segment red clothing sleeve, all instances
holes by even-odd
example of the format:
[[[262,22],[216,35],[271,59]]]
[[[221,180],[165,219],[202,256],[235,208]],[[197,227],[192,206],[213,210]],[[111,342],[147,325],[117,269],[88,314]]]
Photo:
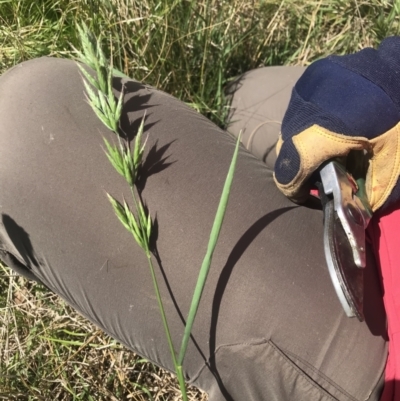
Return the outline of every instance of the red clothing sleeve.
[[[368,233],[371,240],[376,258],[379,265],[383,284],[384,300],[388,323],[389,350],[387,363],[385,373],[385,385],[381,401],[391,401],[400,400],[400,237],[399,233],[400,225],[400,208],[396,208],[380,216],[378,215],[374,216],[368,228]]]

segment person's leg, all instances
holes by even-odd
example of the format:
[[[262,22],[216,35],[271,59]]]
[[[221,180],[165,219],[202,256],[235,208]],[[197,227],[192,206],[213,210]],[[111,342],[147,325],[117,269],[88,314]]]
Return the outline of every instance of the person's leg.
[[[264,161],[272,169],[276,159],[275,147],[278,137],[283,117],[290,99],[292,88],[304,71],[306,67],[280,66],[278,67],[264,67],[247,72],[232,82],[227,89],[227,94],[230,99],[230,111],[227,130],[236,136],[242,131],[242,144],[258,158]]]
[[[188,380],[208,392],[211,401],[232,400],[378,400],[381,389],[379,383],[386,361],[385,318],[378,284],[371,279],[367,284],[366,324],[346,318],[337,300],[325,265],[322,242],[322,216],[320,211],[292,205],[275,187],[270,169],[246,150],[241,149],[227,213],[195,324],[184,367]],[[76,308],[81,313],[126,346],[167,369],[173,369],[145,256],[115,216],[105,195],[106,191],[119,198],[129,199],[129,191],[123,179],[114,172],[102,149],[102,136],[112,140],[112,136],[98,120],[84,99],[84,89],[76,64],[67,60],[40,59],[20,64],[0,78],[0,202],[2,209],[0,232],[1,253],[13,267],[13,260]],[[156,242],[159,270],[158,275],[175,346],[179,345],[183,330],[182,316],[186,316],[222,188],[234,148],[234,140],[200,115],[172,97],[141,84],[129,81],[126,86],[122,124],[128,135],[133,136],[146,109],[145,131],[148,135],[143,197],[157,223]],[[366,277],[375,278],[374,262],[369,258]]]

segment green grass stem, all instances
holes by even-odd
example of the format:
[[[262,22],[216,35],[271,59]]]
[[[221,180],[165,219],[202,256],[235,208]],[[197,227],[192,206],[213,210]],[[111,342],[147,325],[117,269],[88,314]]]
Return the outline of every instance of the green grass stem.
[[[188,316],[185,327],[184,334],[179,354],[177,361],[178,365],[182,365],[186,354],[188,343],[203,291],[211,265],[212,259],[217,243],[222,226],[229,198],[232,183],[237,160],[240,140],[240,136],[239,134],[236,144],[235,150],[233,156],[225,182],[220,200],[210,235],[208,244],[206,254],[202,263],[194,292]]]

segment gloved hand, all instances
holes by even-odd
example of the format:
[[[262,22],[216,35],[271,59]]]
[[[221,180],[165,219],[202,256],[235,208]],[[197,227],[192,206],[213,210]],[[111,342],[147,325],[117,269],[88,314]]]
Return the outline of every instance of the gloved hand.
[[[366,179],[367,196],[373,211],[381,208],[385,209],[400,199],[400,37],[391,37],[384,40],[377,50],[367,48],[353,55],[341,56],[331,56],[313,63],[306,70],[294,87],[289,105],[282,123],[281,135],[277,147],[278,156],[275,166],[275,180],[280,190],[294,201],[301,202],[306,199],[318,168],[322,163],[336,157],[346,157],[351,150],[365,150],[370,157]]]

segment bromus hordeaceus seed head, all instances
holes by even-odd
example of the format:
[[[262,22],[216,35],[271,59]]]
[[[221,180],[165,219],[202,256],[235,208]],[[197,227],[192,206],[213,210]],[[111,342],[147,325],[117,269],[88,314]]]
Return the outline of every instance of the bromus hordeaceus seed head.
[[[142,138],[144,127],[144,116],[135,138],[133,152],[129,141],[121,137],[119,125],[123,106],[124,91],[123,87],[117,101],[114,95],[112,83],[113,77],[111,69],[100,45],[100,38],[96,40],[85,25],[78,26],[83,52],[76,50],[79,61],[94,70],[94,75],[79,63],[78,66],[82,74],[86,98],[96,115],[106,127],[116,135],[117,144],[111,143],[105,138],[103,138],[106,156],[116,171],[124,177],[132,191],[133,200],[137,208],[137,217],[131,210],[125,200],[122,204],[111,195],[107,194],[115,213],[125,228],[132,234],[138,245],[145,249],[149,248],[151,229],[151,217],[146,212],[141,200],[135,196],[134,187],[138,171],[141,165],[146,142],[142,145]]]
[[[177,354],[174,348],[152,260],[150,241],[152,230],[152,220],[142,202],[141,196],[137,196],[135,192],[135,184],[142,162],[146,141],[142,145],[142,137],[144,129],[144,116],[135,138],[133,151],[131,151],[130,143],[126,138],[121,136],[119,130],[119,121],[121,116],[123,104],[123,89],[120,94],[118,100],[115,99],[112,86],[112,69],[108,64],[100,45],[100,39],[96,40],[90,33],[86,26],[78,27],[82,44],[83,52],[76,51],[80,60],[94,70],[94,76],[82,66],[78,64],[82,74],[86,91],[86,97],[93,110],[106,127],[117,135],[117,144],[111,143],[104,138],[105,152],[110,163],[119,174],[124,177],[131,190],[132,200],[135,207],[135,214],[124,199],[122,204],[113,195],[107,194],[109,200],[116,215],[122,224],[132,235],[139,246],[143,249],[146,254],[160,312],[168,344],[180,387],[183,400],[187,401],[186,385],[183,370],[183,363],[192,329],[219,235],[227,206],[239,148],[240,134],[237,140],[235,150],[224,186],[210,236],[206,253],[199,274],[189,311],[179,354]]]

